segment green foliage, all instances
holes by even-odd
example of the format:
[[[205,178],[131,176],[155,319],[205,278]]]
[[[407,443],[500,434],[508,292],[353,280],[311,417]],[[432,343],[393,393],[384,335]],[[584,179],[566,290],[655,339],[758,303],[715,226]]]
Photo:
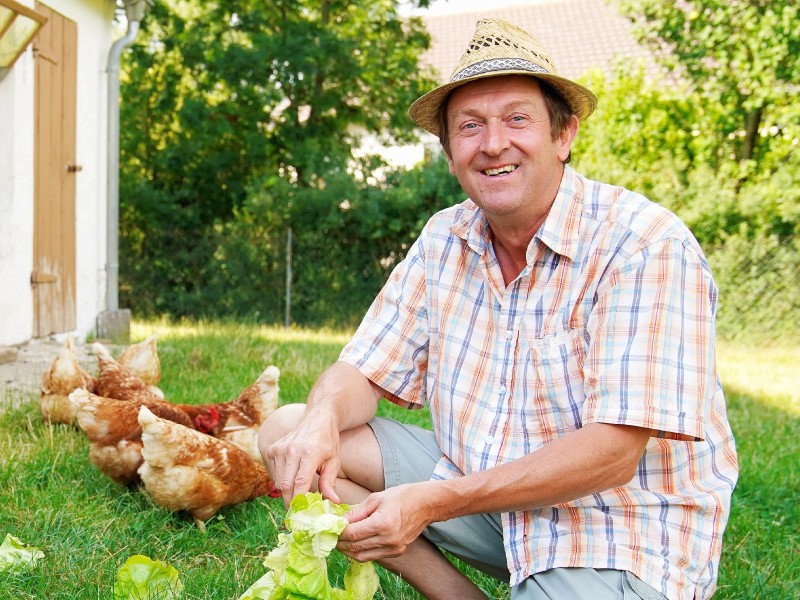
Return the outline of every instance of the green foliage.
[[[405,115],[406,106],[432,84],[425,71],[417,66],[417,56],[429,44],[419,19],[401,20],[393,0],[371,0],[357,3],[328,0],[277,3],[225,0],[212,3],[166,1],[157,3],[147,15],[141,33],[124,64],[121,115],[120,257],[121,302],[140,313],[181,315],[263,313],[250,296],[248,311],[219,292],[233,277],[241,286],[264,272],[239,274],[251,258],[235,253],[237,242],[227,243],[226,236],[241,229],[232,225],[245,214],[248,190],[266,186],[273,195],[278,219],[291,223],[296,213],[322,207],[328,214],[340,203],[326,204],[315,193],[328,181],[346,174],[352,148],[358,145],[362,131],[374,131],[387,139],[403,141],[412,137]],[[229,271],[218,272],[222,260]],[[259,245],[253,251],[272,251]]]
[[[744,226],[739,233],[731,235],[708,258],[716,277],[723,285],[719,307],[717,331],[719,336],[726,339],[746,340],[752,342],[773,342],[797,340],[800,332],[800,235],[782,242],[778,236],[767,237],[759,233],[752,236]]]
[[[661,201],[674,198],[676,189],[686,186],[691,166],[697,163],[707,164],[715,150],[708,137],[700,134],[706,130],[705,124],[715,121],[718,115],[711,108],[702,106],[695,94],[666,93],[661,83],[648,80],[642,66],[633,68],[620,63],[613,78],[606,78],[599,72],[589,74],[587,84],[599,98],[598,108],[581,127],[573,154],[577,167],[588,176],[636,190],[653,199]]]
[[[386,171],[384,181],[359,181],[346,173],[333,174],[318,188],[291,190],[278,178],[266,179],[252,194],[246,206],[226,228],[218,254],[217,273],[232,275],[211,292],[224,299],[224,311],[214,314],[247,315],[274,322],[283,320],[284,310],[287,229],[291,226],[293,243],[292,321],[303,324],[349,326],[357,324],[395,265],[404,255],[431,214],[462,199],[463,195],[456,180],[448,174],[446,161],[439,156],[432,163],[409,170]],[[374,172],[379,166],[373,160],[356,166],[366,173]],[[284,194],[292,195],[289,208],[280,205]]]
[[[737,158],[743,160],[759,160],[772,150],[774,139],[762,131],[785,126],[780,117],[783,108],[794,105],[800,76],[800,7],[795,0],[689,0],[678,3],[668,0],[620,0],[619,4],[637,23],[641,39],[650,45],[664,62],[675,68],[677,77],[687,78],[705,102],[722,107],[718,127],[722,138],[728,140]]]
[[[327,187],[318,197],[319,204],[333,207],[323,216],[307,205],[293,214],[297,243],[296,281],[297,299],[293,312],[300,323],[356,325],[398,261],[403,257],[431,214],[463,198],[463,193],[455,180],[443,171],[447,166],[443,159],[428,168],[419,167],[406,172],[401,171],[389,172],[383,182],[353,184],[344,177],[329,191]],[[345,195],[339,191],[352,192]]]

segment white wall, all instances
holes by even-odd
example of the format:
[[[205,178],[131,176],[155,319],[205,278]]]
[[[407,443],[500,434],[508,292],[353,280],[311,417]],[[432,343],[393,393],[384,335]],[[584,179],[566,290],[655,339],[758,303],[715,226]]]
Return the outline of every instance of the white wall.
[[[0,344],[15,344],[26,340],[30,337],[32,328],[32,292],[30,282],[33,252],[33,91],[34,67],[31,53],[29,49],[15,64],[0,83]]]
[[[51,0],[56,3],[74,7],[74,16],[58,11],[79,23],[78,42],[78,76],[76,160],[84,169],[76,174],[76,238],[77,242],[76,261],[76,302],[78,334],[84,336],[95,329],[97,316],[105,307],[106,214],[107,184],[107,87],[106,64],[112,42],[113,0]]]
[[[78,24],[77,122],[76,161],[83,168],[76,175],[76,296],[77,328],[74,335],[84,336],[95,328],[97,314],[104,309],[105,290],[106,148],[106,60],[112,41],[113,0],[50,0],[44,3]],[[33,202],[34,64],[30,47],[0,83],[0,345],[22,344],[31,338],[33,329],[32,295],[30,281],[33,256]],[[29,0],[22,0],[28,7],[34,4]]]

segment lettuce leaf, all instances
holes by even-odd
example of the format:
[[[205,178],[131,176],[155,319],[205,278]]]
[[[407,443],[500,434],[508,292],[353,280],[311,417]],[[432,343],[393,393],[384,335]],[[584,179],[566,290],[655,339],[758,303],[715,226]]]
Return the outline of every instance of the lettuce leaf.
[[[153,561],[149,557],[141,555],[132,555],[118,571],[113,589],[114,600],[173,600],[182,597],[183,585],[175,568],[161,561]]]
[[[38,548],[26,544],[9,533],[7,533],[3,542],[0,546],[0,572],[20,572],[27,568],[35,566],[39,559],[44,558],[44,553]]]
[[[361,563],[349,558],[349,566],[344,575],[344,590],[349,593],[354,600],[369,599],[373,597],[380,585],[378,575],[372,563],[371,562]],[[337,596],[337,600],[341,598],[341,596]]]
[[[351,507],[345,504],[336,504],[322,497],[319,492],[295,496],[283,521],[288,532],[279,534],[277,547],[270,552],[263,564],[270,570],[249,588],[238,600],[371,600],[380,585],[373,563],[359,563],[351,559],[344,577],[345,589],[333,588],[328,579],[327,557],[334,550],[339,536],[348,524],[344,516]]]
[[[238,600],[281,600],[289,597],[277,585],[274,571],[269,571],[252,585],[248,589]]]

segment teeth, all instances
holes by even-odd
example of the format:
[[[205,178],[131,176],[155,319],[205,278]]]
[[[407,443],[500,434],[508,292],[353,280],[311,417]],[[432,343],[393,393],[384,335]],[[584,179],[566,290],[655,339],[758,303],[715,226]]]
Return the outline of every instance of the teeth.
[[[507,173],[513,172],[518,167],[515,165],[508,165],[498,168],[494,168],[485,170],[484,173],[490,176],[494,176],[502,174]]]

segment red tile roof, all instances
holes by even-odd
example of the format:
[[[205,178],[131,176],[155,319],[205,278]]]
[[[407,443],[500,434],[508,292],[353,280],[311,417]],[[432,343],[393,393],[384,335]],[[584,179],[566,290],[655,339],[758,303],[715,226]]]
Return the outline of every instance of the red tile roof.
[[[550,51],[558,74],[577,79],[596,66],[609,74],[617,56],[645,61],[647,72],[653,72],[657,69],[651,54],[636,42],[631,32],[631,23],[605,0],[547,0],[535,2],[520,0],[520,4],[509,7],[442,15],[422,15],[431,36],[431,48],[423,57],[423,61],[435,67],[442,81],[449,80],[453,68],[466,48],[474,32],[476,20],[487,17],[502,18],[528,31],[542,42]],[[459,0],[449,0],[455,4]]]

